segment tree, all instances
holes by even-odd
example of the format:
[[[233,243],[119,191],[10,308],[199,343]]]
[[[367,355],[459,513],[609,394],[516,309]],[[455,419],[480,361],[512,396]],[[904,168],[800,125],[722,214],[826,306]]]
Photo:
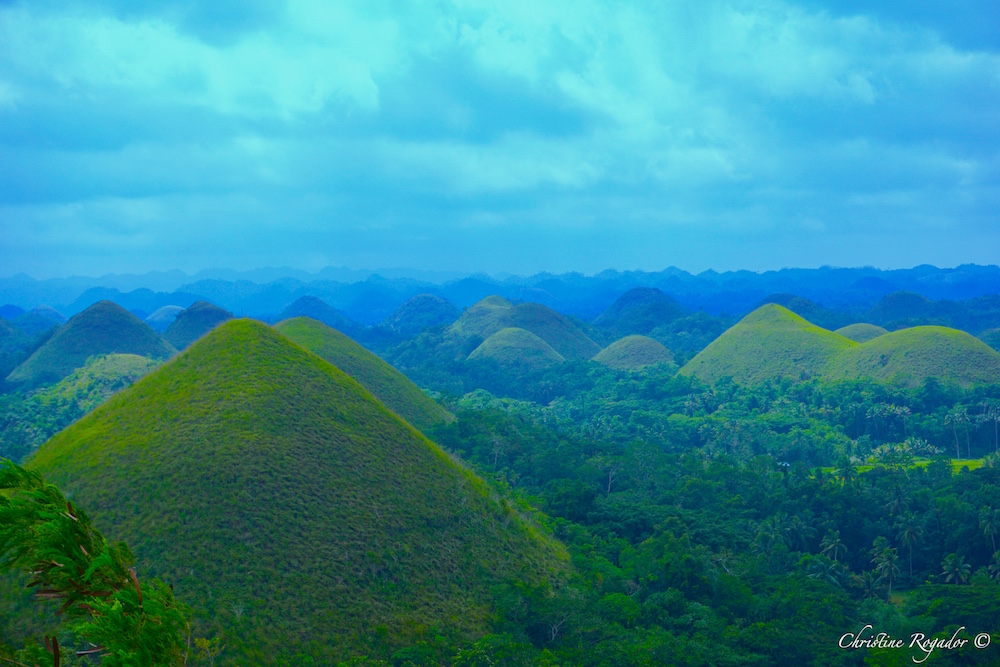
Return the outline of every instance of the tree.
[[[984,507],[979,511],[979,524],[985,536],[990,538],[993,552],[997,552],[996,537],[1000,531],[1000,510]]]
[[[923,533],[923,529],[916,515],[911,511],[907,511],[899,516],[896,520],[895,526],[897,530],[896,539],[898,543],[907,545],[908,550],[909,570],[909,574],[912,580],[913,572],[913,566],[912,561],[913,549]]]
[[[840,530],[835,531],[828,531],[826,535],[820,543],[821,553],[829,557],[832,561],[837,562],[841,558],[845,557],[847,553],[847,548],[840,539]]]
[[[952,583],[959,584],[966,583],[971,572],[971,565],[965,562],[964,556],[959,556],[956,552],[946,556],[941,563],[942,569],[942,575],[947,583]]]
[[[892,585],[896,577],[901,573],[897,563],[898,559],[896,548],[886,547],[871,561],[876,564],[876,571],[879,575],[880,579],[886,579],[888,583],[887,597],[891,597],[891,593]]]
[[[140,582],[131,552],[124,543],[110,544],[92,525],[88,516],[64,497],[57,487],[46,483],[40,474],[3,459],[0,463],[0,571],[20,571],[32,575],[28,586],[35,589],[37,599],[61,601],[60,613],[64,624],[43,642],[57,667],[60,663],[57,635],[66,629],[97,647],[84,652],[100,655],[103,667],[130,667],[183,664],[184,637],[190,613],[187,607],[176,602],[169,587],[158,580]],[[24,656],[37,664],[39,657],[29,645]]]

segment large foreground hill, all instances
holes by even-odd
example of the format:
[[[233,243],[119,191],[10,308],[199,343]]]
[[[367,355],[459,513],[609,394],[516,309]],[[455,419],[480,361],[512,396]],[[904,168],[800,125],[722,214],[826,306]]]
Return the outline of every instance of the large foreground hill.
[[[226,643],[225,664],[273,664],[301,653],[324,665],[382,643],[407,642],[430,629],[451,636],[473,636],[489,629],[490,586],[508,576],[537,583],[566,568],[563,552],[490,494],[486,485],[395,415],[348,375],[259,322],[235,320],[222,325],[180,355],[47,442],[29,462],[88,511],[108,537],[126,540],[137,554],[141,572],[167,580],[201,620],[197,633],[223,632]]]

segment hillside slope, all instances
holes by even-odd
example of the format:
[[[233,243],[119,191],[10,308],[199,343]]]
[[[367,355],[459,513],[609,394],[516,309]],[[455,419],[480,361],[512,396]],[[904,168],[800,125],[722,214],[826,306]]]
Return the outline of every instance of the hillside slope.
[[[409,641],[431,626],[444,635],[470,637],[486,631],[490,621],[489,587],[508,575],[537,582],[566,567],[564,552],[491,497],[486,485],[396,416],[347,375],[258,321],[234,320],[219,327],[190,348],[46,443],[29,462],[88,511],[108,538],[126,539],[135,552],[142,571],[171,582],[179,599],[191,605],[201,620],[195,634],[225,633],[227,664],[273,665],[285,661],[331,664],[351,654],[370,653],[374,641],[387,648]]]
[[[32,386],[60,381],[75,369],[82,367],[90,356],[108,354],[130,354],[157,359],[166,358],[177,352],[147,325],[123,308],[110,301],[101,301],[74,316],[24,362],[8,375],[8,381]]]
[[[384,321],[383,325],[403,336],[412,336],[427,328],[443,325],[449,325],[459,318],[460,312],[452,303],[440,297],[428,294],[421,294],[413,297],[402,304]]]
[[[454,420],[454,416],[432,399],[404,375],[392,366],[345,335],[320,322],[303,316],[278,323],[273,327],[286,337],[329,362],[353,378],[379,399],[389,409],[420,430],[425,430],[437,424]]]

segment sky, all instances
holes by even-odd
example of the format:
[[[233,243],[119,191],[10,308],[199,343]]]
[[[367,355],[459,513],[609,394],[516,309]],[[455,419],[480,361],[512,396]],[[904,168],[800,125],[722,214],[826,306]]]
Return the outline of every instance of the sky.
[[[160,270],[286,266],[313,271],[329,266],[528,274],[543,271],[776,269],[784,267],[997,264],[1000,247],[1000,6],[993,0],[887,2],[852,0],[747,1],[437,0],[410,2],[286,0],[31,0],[0,0],[0,277],[22,272],[37,278]]]

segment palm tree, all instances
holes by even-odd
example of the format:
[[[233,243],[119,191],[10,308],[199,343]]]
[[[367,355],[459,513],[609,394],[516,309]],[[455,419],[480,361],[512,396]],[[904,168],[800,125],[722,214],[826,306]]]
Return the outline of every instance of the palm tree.
[[[896,518],[897,536],[896,534],[897,543],[904,544],[908,547],[909,573],[911,580],[913,576],[912,556],[914,546],[918,542],[923,530],[917,517],[912,511],[908,511]]]
[[[998,551],[993,553],[988,569],[991,578],[995,579],[1000,580],[1000,551]]]
[[[840,530],[835,531],[828,531],[826,535],[820,543],[821,553],[829,557],[832,561],[837,562],[841,558],[846,556],[848,549],[843,543],[840,538]]]
[[[946,556],[941,563],[942,567],[942,573],[946,583],[950,583],[961,584],[966,582],[971,572],[971,565],[965,562],[964,556],[959,556],[956,552]]]
[[[984,534],[990,538],[994,553],[997,551],[996,536],[1000,531],[1000,510],[983,507],[979,513],[979,524]]]
[[[852,575],[852,583],[854,587],[859,589],[863,598],[875,598],[880,597],[879,590],[879,580],[872,571],[865,571],[860,575]]]
[[[881,551],[881,552],[872,562],[876,564],[876,571],[880,576],[880,578],[888,580],[888,589],[887,598],[891,596],[891,590],[893,582],[900,573],[900,570],[897,564],[898,560],[897,549],[888,547]]]
[[[845,486],[851,486],[857,477],[857,471],[850,458],[845,456],[839,462],[837,471],[837,475],[840,476]]]

